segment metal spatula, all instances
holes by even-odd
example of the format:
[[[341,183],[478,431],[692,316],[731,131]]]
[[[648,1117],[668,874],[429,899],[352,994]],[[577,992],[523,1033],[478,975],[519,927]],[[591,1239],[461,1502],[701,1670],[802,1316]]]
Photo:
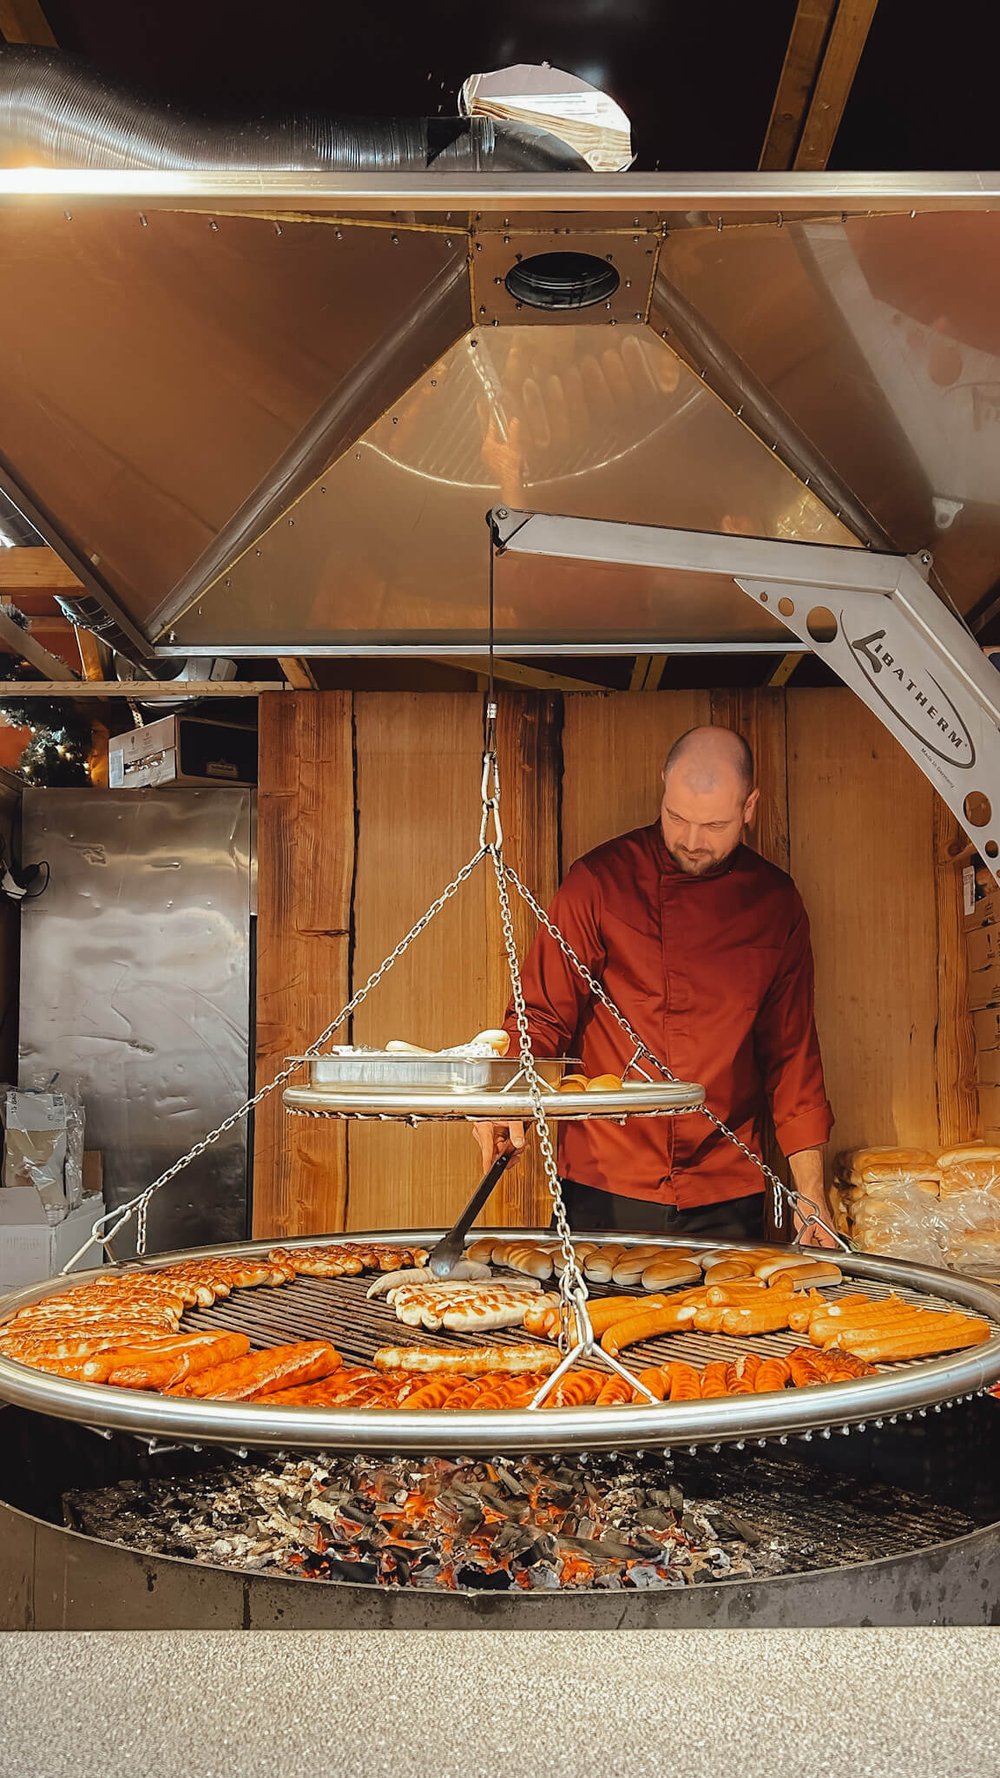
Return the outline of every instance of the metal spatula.
[[[436,1278],[447,1278],[464,1254],[464,1238],[482,1208],[492,1193],[513,1156],[514,1151],[508,1148],[495,1159],[451,1229],[436,1245],[428,1257],[427,1266]]]

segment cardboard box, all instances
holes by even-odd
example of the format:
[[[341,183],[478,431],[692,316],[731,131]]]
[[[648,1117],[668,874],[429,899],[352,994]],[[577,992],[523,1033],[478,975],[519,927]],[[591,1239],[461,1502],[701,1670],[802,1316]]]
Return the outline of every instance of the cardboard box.
[[[1000,1003],[1000,958],[989,967],[976,970],[968,976],[968,1005],[973,1012]],[[992,1044],[984,1047],[996,1047]]]
[[[252,787],[257,781],[257,732],[237,725],[171,715],[109,739],[109,788],[140,788],[172,784],[185,785],[223,784]]]
[[[988,924],[1000,924],[1000,887],[996,886],[974,902],[972,913],[965,916],[965,925],[967,932]]]
[[[57,1274],[87,1238],[97,1217],[104,1213],[104,1199],[96,1197],[87,1198],[60,1223],[51,1226],[46,1222],[37,1192],[31,1186],[0,1190],[0,1290],[6,1291],[41,1282]],[[79,1269],[88,1269],[102,1263],[102,1250],[96,1249],[86,1256]]]
[[[973,1021],[977,1051],[981,1053],[991,1051],[1000,1048],[1000,1006],[991,1006],[973,1012]]]
[[[1000,925],[991,924],[969,930],[966,935],[967,952],[970,972],[974,973],[996,967],[1000,960]]]

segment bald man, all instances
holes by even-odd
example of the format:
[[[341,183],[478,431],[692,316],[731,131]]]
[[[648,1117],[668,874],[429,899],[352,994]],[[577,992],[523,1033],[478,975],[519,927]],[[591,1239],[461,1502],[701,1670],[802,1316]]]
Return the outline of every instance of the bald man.
[[[573,865],[549,909],[553,921],[648,1046],[678,1078],[704,1084],[707,1105],[759,1156],[769,1111],[797,1191],[829,1220],[822,1153],[832,1125],[814,1019],[813,970],[807,916],[792,879],[743,843],[759,804],[751,750],[740,734],[706,726],[686,732],[672,747],[663,768],[663,797],[658,821],[601,845]],[[571,1226],[577,1229],[642,1230],[726,1240],[758,1238],[763,1229],[763,1175],[702,1113],[662,1119],[632,1119],[619,1126],[598,1119],[566,1124],[559,1129],[559,1164]],[[628,1040],[545,931],[540,931],[524,964],[523,980],[533,1050],[538,1055],[577,1057],[586,1075],[621,1074],[630,1059]],[[486,1158],[505,1137],[523,1147],[523,1125],[477,1125],[477,1137]],[[509,1011],[506,1023],[517,1047],[517,1026]]]

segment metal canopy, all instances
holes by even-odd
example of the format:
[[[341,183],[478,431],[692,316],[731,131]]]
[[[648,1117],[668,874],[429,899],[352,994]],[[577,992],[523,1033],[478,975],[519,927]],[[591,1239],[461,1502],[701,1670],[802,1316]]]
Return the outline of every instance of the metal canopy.
[[[229,654],[481,652],[484,636],[485,511],[496,504],[604,521],[933,554],[939,590],[967,612],[997,580],[1000,545],[1000,183],[998,175],[484,176],[69,172],[32,169],[0,172],[0,375],[5,396],[0,479],[91,588],[128,619],[149,652]],[[783,650],[783,626],[724,577],[691,579],[672,566],[544,568],[523,557],[506,580],[497,633],[505,651],[578,654],[646,648]],[[609,305],[558,315],[516,306],[503,284],[517,254],[557,250],[591,251],[617,268],[620,287]]]

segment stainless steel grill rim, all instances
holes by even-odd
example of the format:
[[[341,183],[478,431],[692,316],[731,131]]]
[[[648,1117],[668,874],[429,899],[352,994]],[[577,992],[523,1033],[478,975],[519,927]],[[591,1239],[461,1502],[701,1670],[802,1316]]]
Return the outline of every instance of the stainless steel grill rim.
[[[380,1450],[488,1454],[497,1451],[596,1451],[657,1446],[672,1448],[829,1433],[935,1408],[974,1394],[1000,1379],[1000,1290],[973,1279],[876,1256],[838,1255],[845,1274],[968,1308],[992,1321],[996,1330],[988,1343],[959,1354],[898,1365],[871,1378],[774,1394],[642,1407],[523,1410],[496,1412],[295,1408],[165,1397],[66,1380],[0,1357],[0,1397],[42,1413],[159,1439],[271,1448]],[[0,1300],[0,1320],[26,1304],[103,1274],[96,1270],[24,1289]],[[390,1244],[432,1244],[441,1230],[378,1231],[327,1237]],[[264,1253],[277,1244],[273,1239],[157,1255],[157,1266],[200,1255]],[[761,1336],[754,1345],[779,1350],[802,1340],[788,1336]],[[538,1237],[539,1230],[490,1230],[497,1239]],[[663,1240],[658,1245],[715,1248],[719,1243]],[[615,1236],[621,1246],[645,1244],[650,1236]],[[279,1243],[289,1247],[316,1245],[313,1235]],[[703,1359],[714,1336],[697,1336]],[[454,1345],[469,1343],[469,1336],[449,1336]],[[223,1305],[196,1315],[213,1318]],[[673,1353],[684,1336],[670,1336]],[[494,1336],[504,1342],[518,1329]]]

